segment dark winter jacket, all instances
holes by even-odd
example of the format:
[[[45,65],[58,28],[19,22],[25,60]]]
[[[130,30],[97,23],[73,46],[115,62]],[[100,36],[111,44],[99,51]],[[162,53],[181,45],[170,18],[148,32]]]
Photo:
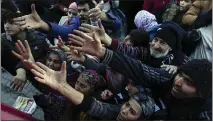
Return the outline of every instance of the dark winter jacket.
[[[11,51],[13,50],[17,52],[18,52],[15,46],[15,43],[18,41],[11,38],[7,37],[6,33],[3,33],[1,36],[1,44],[2,62],[1,66],[2,66],[13,75],[16,75],[16,65],[21,61],[13,55]],[[43,36],[40,34],[34,31],[25,31],[26,33],[26,38],[22,39],[21,40],[24,45],[24,40],[27,40],[31,48],[32,53],[35,59],[37,59],[44,56],[46,53],[49,46],[48,45],[45,39],[46,39],[45,36]]]
[[[104,57],[102,60],[102,62],[108,65],[113,68],[113,69],[126,76],[142,85],[142,86],[147,87],[153,90],[153,94],[157,95],[164,100],[167,107],[168,115],[167,119],[170,120],[212,120],[211,114],[212,112],[212,107],[211,103],[212,103],[211,97],[206,99],[201,99],[197,98],[193,100],[189,101],[182,100],[178,100],[171,96],[170,92],[172,87],[173,82],[175,75],[170,74],[164,70],[163,69],[153,68],[146,65],[137,60],[131,58],[122,54],[123,53],[114,52],[110,50],[107,49]]]

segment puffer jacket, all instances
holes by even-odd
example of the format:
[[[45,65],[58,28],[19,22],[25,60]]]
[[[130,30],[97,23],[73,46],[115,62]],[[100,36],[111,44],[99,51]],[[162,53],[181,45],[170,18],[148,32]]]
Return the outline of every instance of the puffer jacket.
[[[212,9],[212,0],[196,0],[185,14],[183,17],[182,22],[184,24],[188,25],[192,25],[197,18],[201,13],[205,13]]]

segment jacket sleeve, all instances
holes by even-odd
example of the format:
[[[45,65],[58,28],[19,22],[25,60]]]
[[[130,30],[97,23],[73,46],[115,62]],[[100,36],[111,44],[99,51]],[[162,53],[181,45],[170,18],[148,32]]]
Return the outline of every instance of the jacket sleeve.
[[[202,5],[205,4],[203,2],[205,1],[201,0],[196,0],[185,14],[183,17],[182,22],[183,24],[188,25],[192,25],[200,13],[202,9]]]
[[[78,107],[85,112],[90,115],[93,116],[97,117],[103,120],[113,120],[118,116],[120,109],[120,105],[114,105],[106,103],[103,103],[99,101],[92,97],[88,96],[86,98],[85,96],[81,104],[77,105],[77,107]]]
[[[114,51],[120,52],[133,58],[140,59],[141,57],[139,56],[143,55],[143,56],[147,55],[147,52],[143,49],[145,48],[139,47],[135,47],[129,46],[117,40],[113,39],[112,38],[112,42],[111,44],[108,48]]]
[[[111,19],[112,21],[113,19],[113,23],[110,23],[103,21],[102,22],[105,29],[117,30],[117,29],[121,28],[121,21],[118,17],[113,14],[112,10],[110,10],[110,11],[106,13],[107,17]]]
[[[114,52],[110,50],[106,49],[105,55],[102,61],[104,63],[108,65],[115,70],[132,80],[145,87],[149,87],[150,88],[155,87],[159,87],[167,85],[170,85],[172,76],[169,73],[162,69],[154,68],[148,66],[142,63],[138,60],[133,59],[127,56],[122,54],[123,53]]]
[[[85,62],[84,60],[83,64],[87,69],[91,69],[95,70],[100,74],[104,76],[105,76],[106,72],[106,65],[102,63],[95,62],[95,61],[91,59],[86,56],[85,57]]]
[[[47,22],[49,25],[51,29],[51,32],[48,34],[49,38],[58,38],[59,34],[65,42],[66,40],[67,42],[68,36],[68,34],[73,32],[73,30],[78,29],[78,28],[80,25],[80,21],[78,17],[73,17],[71,24],[72,25],[66,26],[61,26],[57,24],[49,22]]]

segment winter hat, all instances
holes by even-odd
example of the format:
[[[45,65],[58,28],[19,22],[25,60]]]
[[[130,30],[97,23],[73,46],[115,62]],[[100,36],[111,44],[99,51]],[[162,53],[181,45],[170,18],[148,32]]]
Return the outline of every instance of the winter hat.
[[[79,77],[80,77],[86,82],[90,85],[89,86],[95,90],[100,88],[106,85],[106,83],[105,79],[101,76],[94,70],[85,70],[85,71],[81,73]]]
[[[69,6],[69,9],[73,9],[74,11],[78,11],[78,8],[76,2],[72,2]]]
[[[178,71],[178,72],[182,72],[188,76],[192,79],[194,83],[196,88],[197,88],[197,92],[199,97],[204,98],[208,97],[212,92],[212,63],[211,63],[205,59],[199,60],[195,59],[195,60],[190,61],[186,64],[181,67]]]
[[[13,12],[9,10],[5,9],[1,9],[2,17],[2,19],[4,22],[12,20],[14,18],[22,16],[22,14]]]
[[[130,98],[136,100],[138,102],[142,109],[143,116],[145,120],[149,119],[150,117],[154,112],[155,108],[155,104],[154,100],[147,95],[146,95],[142,93],[138,93],[134,95]]]
[[[180,50],[181,48],[181,43],[180,43],[178,39],[177,41],[177,35],[175,31],[173,29],[169,28],[159,28],[156,33],[154,37],[157,37],[163,40],[171,47],[173,51]]]
[[[60,64],[62,64],[64,60],[65,62],[67,60],[67,56],[62,50],[58,49],[52,49],[48,51],[47,54],[47,58],[49,55],[49,54],[53,52],[54,53],[58,54],[60,58]]]
[[[143,10],[142,10],[138,12],[135,17],[134,22],[136,26],[139,30],[146,31],[147,31],[152,27],[158,25],[155,15],[152,14],[147,11]]]
[[[129,32],[130,39],[134,44],[134,46],[147,46],[149,43],[149,33],[145,31],[141,31],[137,29],[132,29],[134,30],[131,30],[130,34]]]

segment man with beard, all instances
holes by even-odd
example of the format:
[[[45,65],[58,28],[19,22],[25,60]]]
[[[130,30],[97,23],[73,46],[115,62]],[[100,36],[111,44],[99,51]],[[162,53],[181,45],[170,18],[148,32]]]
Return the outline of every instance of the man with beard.
[[[96,56],[101,59],[101,62],[113,68],[113,69],[126,76],[130,79],[136,82],[145,87],[152,89],[153,94],[157,98],[159,97],[163,99],[168,114],[166,120],[213,120],[211,115],[212,111],[212,64],[208,61],[204,59],[200,60],[192,60],[181,66],[175,74],[173,75],[161,69],[148,66],[144,64],[139,61],[129,57],[121,53],[109,50],[102,46],[100,40],[95,33],[92,38],[84,33],[80,32],[77,34],[84,39],[72,41],[73,43],[79,45],[70,47],[82,52],[87,53],[91,55]],[[42,80],[42,76],[40,82],[46,82]],[[32,70],[34,74],[36,73]]]
[[[168,70],[168,69],[172,69],[171,73],[172,72],[175,73],[177,69],[177,67],[173,67],[176,66],[180,66],[184,64],[188,61],[188,57],[184,54],[181,51],[181,42],[183,35],[179,30],[181,28],[177,25],[172,23],[164,23],[166,24],[162,24],[156,32],[153,40],[151,40],[148,47],[135,47],[129,46],[123,43],[120,43],[120,41],[115,39],[111,39],[105,32],[103,28],[103,26],[98,27],[94,27],[90,25],[84,25],[85,28],[90,29],[88,28],[95,30],[95,32],[100,38],[102,43],[108,48],[114,51],[120,52],[131,57],[139,60],[143,63],[150,66],[157,68],[163,67]],[[73,31],[78,33],[80,31]],[[174,65],[174,66],[168,66],[170,65]],[[143,41],[143,39],[140,40]]]

